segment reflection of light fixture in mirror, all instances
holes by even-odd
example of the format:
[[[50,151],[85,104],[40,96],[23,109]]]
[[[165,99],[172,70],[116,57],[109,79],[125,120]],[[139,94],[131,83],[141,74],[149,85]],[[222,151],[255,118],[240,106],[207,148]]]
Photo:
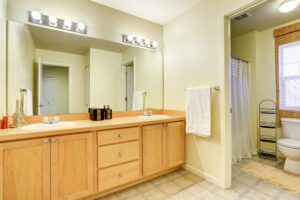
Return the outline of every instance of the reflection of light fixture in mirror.
[[[36,11],[32,11],[30,14],[31,17],[33,22],[36,23],[42,24],[42,16],[40,12]]]
[[[126,38],[127,41],[131,43],[133,41],[134,37],[132,35],[128,35]]]
[[[156,49],[158,46],[158,42],[156,41],[151,41],[150,39],[138,37],[128,34],[130,35],[127,35],[123,34],[123,43],[126,43],[131,45],[143,47],[152,49]]]
[[[57,20],[58,22],[57,17],[53,16],[49,16],[49,25],[53,27],[57,27]]]
[[[76,31],[80,33],[82,33],[85,29],[85,24],[81,23],[78,23],[77,26]]]
[[[68,20],[65,20],[64,23],[63,28],[67,30],[71,30],[72,26],[72,21]]]
[[[279,11],[283,13],[291,12],[293,10],[297,7],[299,2],[297,1],[299,0],[287,0],[280,4]]]

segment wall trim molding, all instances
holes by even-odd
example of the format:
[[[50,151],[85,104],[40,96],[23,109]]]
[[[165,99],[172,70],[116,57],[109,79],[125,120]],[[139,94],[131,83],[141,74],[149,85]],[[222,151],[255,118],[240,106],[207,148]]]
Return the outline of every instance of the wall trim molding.
[[[197,175],[212,183],[217,186],[223,188],[222,183],[221,185],[221,181],[220,179],[205,172],[194,167],[194,166],[187,164],[186,164],[182,167],[188,171]]]

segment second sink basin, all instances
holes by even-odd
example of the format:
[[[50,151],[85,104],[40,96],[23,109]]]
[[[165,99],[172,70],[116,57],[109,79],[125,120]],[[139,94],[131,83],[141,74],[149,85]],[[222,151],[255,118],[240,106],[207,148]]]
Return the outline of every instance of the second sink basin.
[[[40,123],[27,125],[22,127],[23,130],[52,130],[59,129],[68,128],[72,127],[76,125],[76,122],[68,121],[64,121],[54,124],[46,124]]]
[[[148,116],[140,115],[142,116],[139,116],[136,118],[143,119],[153,120],[158,119],[167,119],[170,117],[167,115],[152,115]]]

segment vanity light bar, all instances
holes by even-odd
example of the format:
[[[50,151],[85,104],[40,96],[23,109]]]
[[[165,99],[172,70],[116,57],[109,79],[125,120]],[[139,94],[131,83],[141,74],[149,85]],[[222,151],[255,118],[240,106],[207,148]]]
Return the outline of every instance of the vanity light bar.
[[[41,12],[35,11],[29,11],[28,14],[28,18],[29,22],[41,25],[50,27],[64,30],[81,34],[87,34],[87,27],[85,24],[81,23],[74,22],[70,20],[66,20],[58,18],[55,16],[50,16],[39,13]]]
[[[123,43],[125,43],[137,46],[153,49],[156,49],[158,45],[158,42],[156,41],[151,41],[151,40],[138,37],[130,35],[127,35],[123,34]]]

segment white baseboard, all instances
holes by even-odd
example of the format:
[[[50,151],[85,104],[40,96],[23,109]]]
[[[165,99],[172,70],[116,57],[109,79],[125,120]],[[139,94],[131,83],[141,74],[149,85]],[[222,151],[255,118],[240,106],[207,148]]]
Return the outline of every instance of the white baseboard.
[[[219,187],[223,187],[222,186],[220,179],[200,170],[188,164],[186,164],[182,167],[185,169],[190,172],[195,174],[210,182]]]

